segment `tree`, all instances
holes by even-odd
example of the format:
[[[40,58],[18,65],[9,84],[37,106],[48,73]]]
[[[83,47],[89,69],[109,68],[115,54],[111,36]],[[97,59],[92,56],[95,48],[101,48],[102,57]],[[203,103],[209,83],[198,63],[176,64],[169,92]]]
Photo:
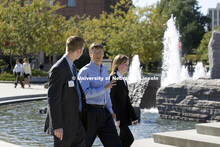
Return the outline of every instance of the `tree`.
[[[166,13],[170,18],[171,14],[173,14],[176,19],[177,25],[179,29],[181,36],[182,45],[183,49],[183,53],[187,54],[190,53],[195,53],[196,50],[199,45],[202,38],[205,33],[205,28],[206,24],[211,20],[206,16],[203,16],[200,11],[200,7],[198,5],[198,1],[196,0],[161,0],[157,5],[157,7],[161,8],[162,12]]]
[[[29,5],[26,0],[24,6],[21,6],[20,0],[1,2],[0,5],[1,9],[0,14],[0,21],[2,25],[5,25],[5,30],[0,29],[0,35],[2,36],[1,41],[5,40],[11,42],[16,42],[16,46],[10,47],[13,51],[13,53],[24,56],[27,56],[28,53],[32,53],[36,52],[43,51],[47,54],[55,54],[60,52],[61,45],[64,46],[63,42],[65,43],[64,39],[64,35],[66,30],[65,23],[65,19],[63,16],[56,14],[56,11],[62,7],[58,4],[52,5],[46,0],[35,0]],[[5,54],[9,53],[9,48],[2,45],[1,48]],[[5,34],[6,31],[6,36]]]
[[[210,40],[212,36],[212,32],[215,31],[220,31],[220,26],[219,26],[215,28],[211,31],[206,33],[203,37],[203,39],[202,39],[200,44],[198,48],[196,53],[197,55],[197,57],[199,61],[203,61],[204,62],[209,61],[208,56],[208,47]]]
[[[165,30],[166,26],[164,25],[167,20],[166,16],[163,12],[161,16],[159,8],[152,7],[140,8],[135,8],[130,5],[129,1],[122,0],[119,4],[118,2],[115,7],[111,7],[115,12],[108,14],[104,12],[100,15],[100,18],[92,18],[84,16],[82,17],[75,17],[69,20],[70,25],[71,23],[68,33],[72,34],[76,34],[82,37],[87,41],[87,45],[89,45],[93,42],[102,43],[104,46],[106,56],[112,59],[118,54],[123,54],[127,55],[131,58],[134,54],[138,54],[142,63],[147,64],[161,59],[161,53],[163,46],[162,42],[164,30]],[[125,7],[129,7],[129,11],[124,11]]]

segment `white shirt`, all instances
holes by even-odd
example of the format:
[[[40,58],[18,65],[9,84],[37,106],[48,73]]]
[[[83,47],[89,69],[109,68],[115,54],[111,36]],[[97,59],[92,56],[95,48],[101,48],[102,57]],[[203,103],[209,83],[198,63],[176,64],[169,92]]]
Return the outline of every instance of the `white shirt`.
[[[16,73],[20,72],[22,75],[22,64],[18,63],[20,64],[16,64],[13,70],[14,73]]]
[[[23,72],[26,74],[31,74],[31,67],[29,63],[23,63]]]
[[[127,85],[127,83],[125,77],[121,75],[119,71],[117,71],[117,74],[119,78],[122,78],[125,84],[126,87]]]

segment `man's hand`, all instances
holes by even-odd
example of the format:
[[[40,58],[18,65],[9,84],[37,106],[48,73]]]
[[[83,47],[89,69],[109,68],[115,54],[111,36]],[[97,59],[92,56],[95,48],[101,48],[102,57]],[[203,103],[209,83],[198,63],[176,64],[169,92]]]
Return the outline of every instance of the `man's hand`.
[[[61,140],[63,139],[63,128],[58,128],[60,129],[55,129],[54,132],[55,136]]]
[[[111,88],[116,85],[117,80],[116,82],[116,80],[114,80],[110,81],[105,87],[105,90],[107,90]]]
[[[131,123],[134,125],[138,124],[138,120],[136,120]]]

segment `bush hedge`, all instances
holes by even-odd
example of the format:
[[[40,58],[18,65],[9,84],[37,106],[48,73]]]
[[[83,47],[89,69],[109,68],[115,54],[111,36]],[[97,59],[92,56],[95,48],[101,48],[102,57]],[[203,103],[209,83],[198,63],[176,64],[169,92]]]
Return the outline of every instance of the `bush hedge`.
[[[8,72],[4,72],[0,74],[0,80],[3,81],[15,81],[16,79],[15,75],[10,71]],[[43,77],[48,76],[48,73],[44,71],[36,69],[32,69],[32,76],[37,77]],[[22,79],[23,81],[23,77],[22,75]]]

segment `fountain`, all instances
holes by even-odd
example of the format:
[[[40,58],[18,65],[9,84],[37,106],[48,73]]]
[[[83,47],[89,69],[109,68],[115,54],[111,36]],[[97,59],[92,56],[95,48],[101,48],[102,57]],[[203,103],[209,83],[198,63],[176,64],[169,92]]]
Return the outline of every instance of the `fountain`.
[[[195,67],[195,71],[193,75],[193,79],[198,79],[202,77],[205,77],[206,76],[206,72],[203,66],[203,63],[202,62],[198,62],[196,66]]]
[[[183,66],[182,65],[180,77],[180,81],[183,81],[190,78],[189,73],[187,67]]]
[[[164,46],[162,70],[161,81],[161,86],[167,86],[170,84],[177,83],[181,81],[183,81],[189,78],[188,70],[181,62],[181,58],[180,54],[179,45],[180,40],[179,38],[180,36],[178,31],[175,25],[175,20],[172,15],[170,19],[167,22],[167,29],[164,34],[164,40],[163,42]]]
[[[155,107],[156,105],[156,92],[160,85],[159,77],[157,76],[142,76],[141,74],[141,70],[140,63],[138,55],[135,55],[132,60],[129,70],[128,76],[129,94],[131,101],[131,102],[134,107],[143,108],[148,108]]]
[[[131,63],[129,70],[128,77],[128,84],[135,83],[139,83],[141,80],[141,70],[139,57],[138,55],[134,55],[134,56]]]
[[[179,46],[179,33],[176,28],[175,23],[173,16],[171,16],[167,23],[167,29],[164,34],[164,43],[163,41],[164,46],[163,59],[162,70],[161,82],[161,86],[166,86],[170,84],[179,82],[180,80],[181,67],[180,56],[180,52],[178,48]]]
[[[179,72],[179,68],[181,64],[179,64],[179,58],[175,58],[175,60],[171,56],[175,54],[170,55],[167,48],[168,47],[172,48],[175,44],[176,50],[178,50],[177,45],[178,39],[169,39],[165,36],[165,42],[167,41],[171,45],[164,44],[164,63],[167,63],[163,67],[165,70],[162,75],[162,86],[157,92],[157,97],[156,99],[157,103],[157,107],[162,118],[178,119],[200,121],[206,122],[209,121],[220,121],[220,101],[219,97],[220,93],[220,58],[220,32],[213,32],[212,37],[209,44],[209,53],[210,73],[210,77],[207,77],[202,63],[198,62],[195,69],[195,73],[193,74],[193,78],[188,78],[187,80],[187,75],[183,73],[187,73],[186,69],[182,68],[181,74]],[[168,67],[170,67],[168,56],[173,59],[172,61],[174,63],[178,63],[172,73]],[[167,23],[168,27],[167,32],[173,33],[176,31],[169,31],[175,28],[170,24],[174,25],[172,17]],[[185,80],[177,77],[178,75],[185,76]],[[172,43],[172,41],[176,41],[176,43]],[[178,74],[173,76],[173,73]],[[165,33],[166,36],[170,34]],[[173,35],[176,36],[177,33]]]

